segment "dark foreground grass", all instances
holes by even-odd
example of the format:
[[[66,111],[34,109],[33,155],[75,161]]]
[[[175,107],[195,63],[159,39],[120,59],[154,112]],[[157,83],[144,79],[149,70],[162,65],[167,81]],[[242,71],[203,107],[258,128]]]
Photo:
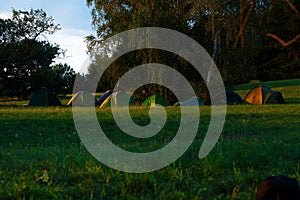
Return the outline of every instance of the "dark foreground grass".
[[[248,105],[234,106],[229,106],[226,123],[221,137],[211,153],[202,160],[197,157],[199,149],[209,121],[210,107],[201,107],[201,124],[196,139],[187,152],[179,159],[168,167],[155,172],[140,174],[130,174],[111,169],[100,163],[89,154],[81,143],[74,127],[71,108],[30,108],[16,107],[0,109],[0,199],[244,199],[254,199],[258,184],[268,175],[285,174],[300,180],[300,137],[299,133],[300,123],[299,105],[293,104],[283,105],[253,106]],[[168,126],[157,138],[156,142],[152,141],[143,143],[120,134],[112,122],[112,117],[108,110],[96,110],[100,119],[104,119],[107,135],[121,146],[134,150],[147,146],[143,151],[154,149],[167,143],[174,135],[178,118],[178,108],[168,108]],[[136,122],[141,124],[147,122],[146,109],[133,108],[132,115]]]
[[[211,153],[203,159],[198,159],[198,153],[210,119],[210,106],[201,107],[201,117],[200,126],[195,141],[183,156],[167,167],[151,173],[137,174],[126,173],[111,169],[98,161],[89,154],[80,140],[74,126],[72,111],[70,107],[59,107],[31,108],[23,106],[26,102],[0,100],[0,199],[241,199],[255,199],[255,195],[258,185],[266,176],[282,174],[295,178],[300,182],[300,103],[300,80],[295,80],[263,83],[278,91],[282,92],[288,104],[284,105],[265,105],[261,106],[243,105],[228,106],[226,121],[221,137]],[[173,138],[177,131],[180,115],[178,107],[167,107],[168,119],[163,131],[156,136],[149,140],[134,139],[121,132],[116,126],[109,110],[105,109],[97,109],[97,113],[100,123],[108,137],[116,144],[125,149],[137,152],[153,151],[164,146]],[[132,117],[137,124],[144,125],[150,122],[147,113],[148,109],[135,107],[131,111]],[[243,95],[254,85],[241,85],[236,88],[239,94]],[[62,100],[67,103],[68,98]]]

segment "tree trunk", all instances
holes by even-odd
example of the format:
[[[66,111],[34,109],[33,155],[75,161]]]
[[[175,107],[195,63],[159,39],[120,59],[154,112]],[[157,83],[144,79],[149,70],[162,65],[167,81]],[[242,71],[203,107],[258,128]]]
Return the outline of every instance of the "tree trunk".
[[[240,26],[240,29],[237,37],[235,41],[233,49],[234,47],[234,50],[237,46],[239,39],[243,37],[244,31],[245,28],[249,18],[255,6],[256,2],[257,1],[253,0],[245,18]]]

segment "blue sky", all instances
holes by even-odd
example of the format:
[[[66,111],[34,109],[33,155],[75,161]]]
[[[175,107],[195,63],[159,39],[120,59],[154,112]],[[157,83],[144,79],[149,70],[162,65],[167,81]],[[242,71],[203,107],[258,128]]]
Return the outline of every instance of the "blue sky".
[[[86,47],[84,41],[84,37],[91,34],[93,34],[96,32],[92,29],[91,22],[91,18],[90,9],[86,5],[85,0],[1,0],[0,9],[0,18],[10,18],[12,11],[12,9],[19,10],[42,9],[46,12],[48,16],[52,16],[56,24],[60,24],[61,30],[57,32],[52,35],[47,35],[48,40],[52,43],[56,43],[63,49],[67,50],[66,54],[66,58],[55,61],[58,63],[66,63],[70,65],[76,72],[80,71],[81,67],[88,57],[86,54]]]

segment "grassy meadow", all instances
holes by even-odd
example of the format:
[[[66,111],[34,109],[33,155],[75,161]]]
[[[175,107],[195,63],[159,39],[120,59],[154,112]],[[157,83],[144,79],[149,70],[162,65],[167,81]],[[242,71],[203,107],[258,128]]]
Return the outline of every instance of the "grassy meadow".
[[[236,86],[234,90],[243,97],[254,86],[258,84],[264,84],[282,93],[288,104],[283,105],[231,105],[227,107],[226,122],[221,137],[209,155],[203,159],[198,159],[198,153],[210,119],[210,106],[200,106],[200,126],[195,140],[188,150],[183,156],[169,166],[155,172],[139,174],[126,173],[111,169],[98,161],[87,151],[81,142],[74,126],[71,107],[25,107],[26,101],[21,101],[4,99],[0,100],[0,199],[221,199],[255,199],[255,194],[258,186],[266,176],[283,174],[300,180],[300,79],[261,83],[255,83]],[[163,131],[150,139],[134,139],[119,132],[108,109],[96,109],[101,125],[110,139],[123,148],[137,152],[152,151],[167,144],[177,132],[180,114],[178,107],[167,107],[168,119]],[[132,117],[137,124],[148,124],[147,108],[133,107],[131,111]],[[61,102],[65,105],[69,97],[64,97]]]

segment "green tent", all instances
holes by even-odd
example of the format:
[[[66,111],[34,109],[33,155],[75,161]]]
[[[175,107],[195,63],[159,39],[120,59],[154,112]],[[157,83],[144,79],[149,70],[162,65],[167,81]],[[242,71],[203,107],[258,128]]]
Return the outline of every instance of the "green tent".
[[[251,104],[284,104],[285,102],[285,101],[281,93],[279,92],[275,92],[268,87],[266,86],[257,86],[248,92],[244,99],[245,102]]]
[[[28,106],[60,106],[62,105],[60,101],[57,97],[52,91],[47,88],[43,87],[45,88],[41,88],[38,90],[31,96]]]
[[[69,101],[67,104],[67,106],[71,105],[76,106],[90,106],[95,105],[96,101],[95,96],[94,96],[90,93],[82,91],[78,92],[74,95],[73,96]]]
[[[163,97],[159,95],[152,95],[150,96],[143,101],[142,105],[145,106],[151,106],[149,107],[156,106],[158,104],[162,106],[169,106],[169,104],[167,100]]]
[[[118,107],[122,107],[127,106],[128,98],[129,100],[129,105],[133,105],[137,103],[136,102],[133,97],[129,94],[124,92],[116,92],[114,93],[113,93],[106,98],[100,106],[100,108],[107,108],[113,106]]]

